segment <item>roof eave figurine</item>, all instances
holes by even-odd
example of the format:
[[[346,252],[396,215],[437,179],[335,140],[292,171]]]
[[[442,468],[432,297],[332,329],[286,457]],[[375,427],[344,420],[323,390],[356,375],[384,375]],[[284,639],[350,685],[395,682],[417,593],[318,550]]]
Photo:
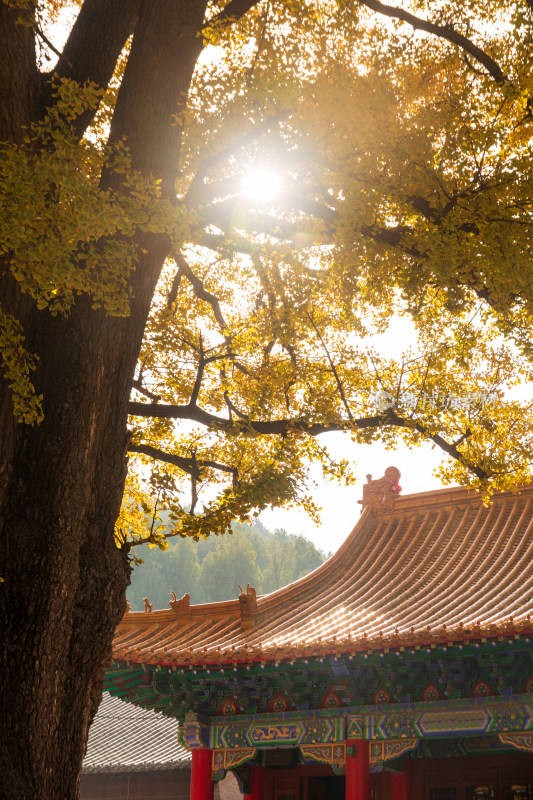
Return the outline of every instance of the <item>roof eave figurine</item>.
[[[396,498],[402,491],[399,481],[401,474],[400,470],[393,466],[386,468],[383,478],[373,480],[371,474],[366,474],[367,482],[363,487],[363,499],[358,501],[362,507],[362,512],[367,506],[374,514],[390,513],[394,511],[394,503]]]

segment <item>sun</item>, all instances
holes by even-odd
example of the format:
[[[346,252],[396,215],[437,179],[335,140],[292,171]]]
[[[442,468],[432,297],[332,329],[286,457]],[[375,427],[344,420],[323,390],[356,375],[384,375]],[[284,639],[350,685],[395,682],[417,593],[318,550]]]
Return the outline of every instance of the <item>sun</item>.
[[[251,200],[261,204],[267,204],[275,200],[279,194],[281,187],[281,180],[279,175],[274,171],[264,168],[260,168],[249,173],[242,179],[242,190],[244,195]]]

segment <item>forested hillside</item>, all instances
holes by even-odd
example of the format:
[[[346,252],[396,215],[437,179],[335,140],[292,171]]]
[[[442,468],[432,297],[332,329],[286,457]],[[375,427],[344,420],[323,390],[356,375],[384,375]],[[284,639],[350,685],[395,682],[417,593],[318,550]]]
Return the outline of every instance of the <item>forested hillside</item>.
[[[289,534],[283,530],[269,531],[258,521],[252,526],[237,523],[233,526],[234,534],[209,538],[198,542],[178,537],[170,540],[168,550],[162,553],[158,548],[142,551],[143,563],[135,567],[127,594],[132,610],[144,610],[143,598],[147,596],[155,609],[168,607],[170,590],[179,597],[188,592],[193,603],[233,599],[239,595],[238,583],[245,588],[248,583],[254,587],[258,594],[264,594],[287,584],[310,572],[323,563],[327,556],[303,536]]]

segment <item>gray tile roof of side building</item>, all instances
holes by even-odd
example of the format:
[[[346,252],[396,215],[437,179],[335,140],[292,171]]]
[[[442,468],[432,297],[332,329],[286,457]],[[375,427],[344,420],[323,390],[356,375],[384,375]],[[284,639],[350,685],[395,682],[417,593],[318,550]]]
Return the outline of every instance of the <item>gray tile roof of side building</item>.
[[[123,702],[105,692],[89,734],[87,751],[83,764],[83,774],[107,772],[176,769],[190,770],[191,754],[177,742],[177,720],[164,717],[160,714]]]

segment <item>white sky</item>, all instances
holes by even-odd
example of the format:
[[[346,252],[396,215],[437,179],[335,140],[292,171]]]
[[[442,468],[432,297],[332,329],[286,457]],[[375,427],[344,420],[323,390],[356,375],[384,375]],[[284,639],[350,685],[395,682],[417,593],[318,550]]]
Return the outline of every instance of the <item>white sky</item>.
[[[410,451],[403,443],[395,450],[387,450],[382,444],[357,445],[341,433],[332,433],[321,436],[321,443],[326,444],[335,457],[348,459],[358,480],[356,486],[342,487],[334,483],[321,480],[314,495],[318,505],[322,507],[321,524],[318,528],[304,511],[276,509],[272,511],[268,510],[261,514],[260,519],[268,529],[285,528],[288,532],[304,535],[325,552],[336,551],[348,536],[359,516],[361,507],[356,501],[362,498],[362,488],[369,472],[376,478],[382,477],[386,468],[392,465],[398,467],[403,475],[400,480],[402,495],[441,488],[442,484],[432,473],[443,460],[441,451],[427,443]]]

